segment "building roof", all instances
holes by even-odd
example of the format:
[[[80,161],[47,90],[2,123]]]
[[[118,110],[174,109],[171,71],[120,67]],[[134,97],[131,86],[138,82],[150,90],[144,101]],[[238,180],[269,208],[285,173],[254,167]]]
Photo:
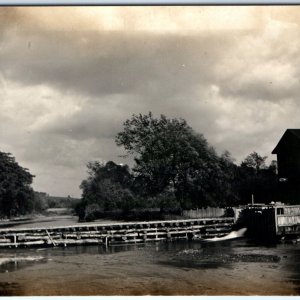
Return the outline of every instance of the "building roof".
[[[276,154],[277,153],[279,148],[284,142],[284,141],[288,135],[289,136],[298,139],[300,143],[300,129],[286,129],[285,133],[283,135],[276,146],[272,152],[272,154]]]

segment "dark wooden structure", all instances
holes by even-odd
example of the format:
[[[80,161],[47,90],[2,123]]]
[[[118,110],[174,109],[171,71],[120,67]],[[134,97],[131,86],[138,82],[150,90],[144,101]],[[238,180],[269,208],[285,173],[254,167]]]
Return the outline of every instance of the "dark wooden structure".
[[[276,203],[274,204],[266,205],[262,204],[252,205],[248,205],[242,212],[243,221],[247,227],[247,232],[250,236],[259,238],[268,239],[279,239],[300,238],[300,205],[285,205],[281,203]]]
[[[272,152],[272,154],[277,154],[278,174],[279,178],[284,178],[290,181],[298,180],[300,176],[300,129],[287,129],[275,148]]]
[[[15,228],[0,229],[0,247],[8,248],[15,247],[45,247],[94,244],[95,245],[121,244],[130,243],[141,243],[154,241],[169,240],[186,239],[190,240],[195,239],[201,239],[224,236],[230,232],[234,223],[234,218],[221,217],[223,218],[210,218],[162,221],[121,223],[109,224],[96,223],[92,224],[81,224],[69,226],[50,227],[44,228],[27,228],[13,229]]]
[[[279,181],[278,184],[278,199],[285,203],[296,204],[300,204],[300,129],[287,129],[274,149],[271,154],[277,154],[278,176]]]

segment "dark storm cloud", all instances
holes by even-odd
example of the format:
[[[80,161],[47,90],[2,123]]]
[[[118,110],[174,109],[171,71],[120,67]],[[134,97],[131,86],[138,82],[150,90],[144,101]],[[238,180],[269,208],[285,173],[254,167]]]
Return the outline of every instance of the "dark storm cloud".
[[[178,35],[156,35],[148,33],[125,33],[119,32],[101,33],[83,32],[57,32],[27,33],[22,36],[12,38],[9,42],[10,46],[3,51],[2,56],[4,60],[3,67],[6,78],[26,84],[48,84],[62,90],[73,90],[79,93],[83,93],[96,97],[107,94],[123,93],[156,94],[162,92],[168,96],[181,92],[196,83],[205,83],[212,80],[214,66],[223,52],[222,47],[230,48],[230,41],[221,34],[192,36]]]
[[[50,31],[38,31],[32,32],[25,31],[21,36],[7,37],[7,45],[2,51],[3,62],[2,67],[2,72],[7,79],[17,81],[25,85],[47,84],[63,91],[70,90],[97,98],[109,94],[137,94],[152,101],[161,101],[179,94],[185,94],[196,85],[205,86],[210,83],[214,83],[220,87],[220,93],[227,97],[233,96],[254,99],[263,99],[267,101],[279,101],[284,98],[293,97],[298,93],[300,72],[296,67],[298,61],[299,43],[294,44],[294,53],[290,53],[289,44],[285,42],[284,31],[280,35],[283,39],[283,46],[275,47],[273,40],[260,49],[261,53],[248,48],[246,44],[251,43],[254,47],[262,43],[264,39],[256,39],[255,35],[262,32],[258,31],[236,32],[232,39],[232,32],[200,33],[196,35],[176,34],[163,35],[159,34],[141,33],[74,31],[70,32]],[[300,33],[298,27],[292,30],[295,36]],[[275,49],[270,53],[270,47]],[[289,74],[284,74],[285,69]]]
[[[146,113],[151,110],[158,114],[163,113],[176,117],[180,116],[199,119],[199,110],[189,109],[195,105],[200,107],[203,113],[201,120],[202,126],[211,127],[207,122],[214,113],[205,104],[209,95],[205,95],[206,85],[214,81],[214,69],[222,55],[225,47],[229,50],[233,47],[228,37],[223,34],[176,35],[162,35],[146,33],[122,33],[118,32],[106,33],[87,32],[59,32],[27,33],[20,37],[14,37],[4,55],[5,60],[4,69],[5,78],[18,82],[23,85],[35,85],[46,84],[60,90],[63,96],[64,92],[70,91],[87,98],[80,111],[69,117],[61,117],[57,122],[46,124],[39,131],[68,136],[73,139],[82,140],[92,138],[114,137],[121,128],[123,121],[133,113]],[[22,44],[28,45],[22,53],[18,50]],[[199,92],[195,95],[195,86]]]

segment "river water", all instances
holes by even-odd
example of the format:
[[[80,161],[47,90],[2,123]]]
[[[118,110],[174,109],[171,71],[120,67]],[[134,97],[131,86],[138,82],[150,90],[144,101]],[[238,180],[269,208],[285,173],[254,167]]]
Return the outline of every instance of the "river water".
[[[190,242],[186,241],[168,242],[115,246],[83,246],[63,248],[31,249],[12,249],[0,250],[0,295],[148,295],[300,295],[300,244],[263,244],[244,238],[239,239],[207,243],[196,241]],[[57,222],[63,222],[61,217]]]

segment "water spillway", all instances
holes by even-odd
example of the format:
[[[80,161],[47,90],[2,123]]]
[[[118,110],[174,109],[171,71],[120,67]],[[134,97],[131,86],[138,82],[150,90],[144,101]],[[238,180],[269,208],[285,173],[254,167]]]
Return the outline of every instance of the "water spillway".
[[[178,220],[139,222],[114,223],[110,224],[97,223],[81,224],[69,226],[65,226],[30,228],[14,228],[0,229],[0,248],[25,247],[50,247],[74,245],[101,244],[105,245],[114,244],[137,243],[165,240],[188,239],[201,239],[226,236],[231,230],[234,223],[234,218],[218,217],[220,218],[212,218],[192,219]]]

